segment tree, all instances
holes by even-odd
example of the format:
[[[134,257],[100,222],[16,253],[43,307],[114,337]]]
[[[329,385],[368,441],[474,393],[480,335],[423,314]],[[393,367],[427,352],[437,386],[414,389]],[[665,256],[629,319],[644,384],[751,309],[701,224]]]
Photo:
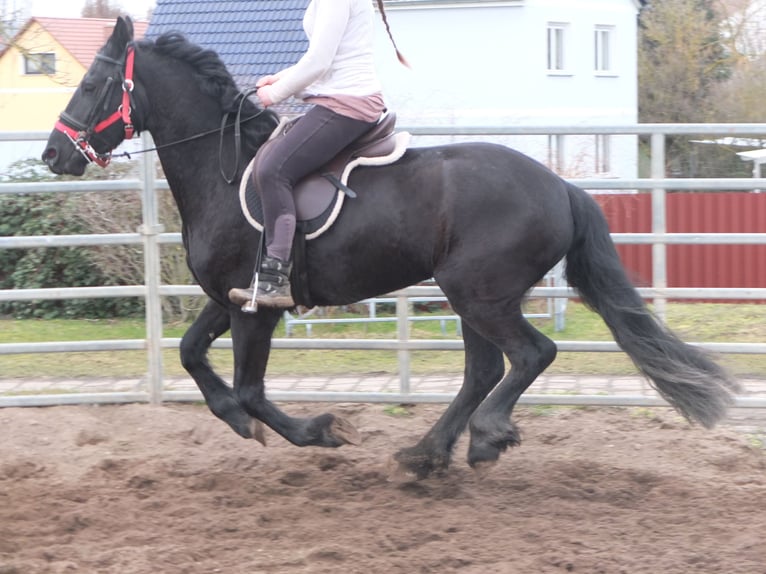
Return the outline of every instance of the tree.
[[[712,108],[709,97],[713,86],[729,77],[731,68],[731,58],[729,52],[725,49],[719,29],[719,19],[710,0],[654,0],[643,8],[639,17],[639,52],[638,56],[639,116],[641,122],[663,122],[692,123],[709,121]]]
[[[714,121],[752,123],[762,122],[766,116],[766,101],[763,96],[766,89],[766,0],[717,0],[716,8],[721,17],[721,30],[722,36],[733,63],[733,72],[728,80],[713,87],[710,99],[714,109]]]
[[[714,8],[713,0],[650,0],[639,15],[638,81],[639,91],[639,120],[645,123],[700,123],[714,121],[715,109],[711,96],[715,87],[731,75],[732,58],[724,43],[720,30],[720,18]],[[710,175],[701,171],[701,166],[710,161],[700,163],[698,154],[686,135],[666,138],[667,169],[671,175],[691,177]]]
[[[766,55],[754,61],[741,62],[734,71],[731,78],[725,83],[715,87],[711,93],[711,99],[714,110],[714,121],[721,122],[750,123],[758,123],[763,122],[766,115],[766,102],[763,97],[766,92]]]
[[[80,15],[84,18],[96,18],[115,19],[122,14],[123,10],[120,6],[111,7],[110,0],[86,0],[85,4]]]
[[[758,59],[766,53],[766,0],[715,0],[715,8],[720,17],[720,29],[723,41],[729,53],[737,65]]]

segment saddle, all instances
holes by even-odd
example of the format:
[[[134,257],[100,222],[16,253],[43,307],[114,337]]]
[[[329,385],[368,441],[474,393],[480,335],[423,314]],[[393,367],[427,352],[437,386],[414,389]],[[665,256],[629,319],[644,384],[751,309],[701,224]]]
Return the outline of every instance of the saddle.
[[[395,162],[405,153],[410,139],[409,132],[395,132],[396,117],[395,113],[386,113],[376,125],[344,149],[332,160],[320,169],[301,180],[293,189],[299,231],[309,240],[317,237],[329,228],[338,216],[345,197],[356,198],[356,194],[348,185],[348,176],[354,168],[361,165],[385,165]],[[294,119],[281,123],[245,169],[240,184],[240,202],[244,215],[250,224],[262,232],[263,215],[260,194],[253,182],[252,174],[265,150],[278,138],[288,132],[295,123]]]

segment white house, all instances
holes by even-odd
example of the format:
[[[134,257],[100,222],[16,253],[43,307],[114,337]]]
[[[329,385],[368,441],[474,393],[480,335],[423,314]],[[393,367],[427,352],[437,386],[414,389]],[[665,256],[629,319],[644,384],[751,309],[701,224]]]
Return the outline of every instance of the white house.
[[[385,5],[390,27],[399,48],[412,65],[409,71],[393,57],[393,50],[382,23],[377,30],[378,59],[388,102],[397,113],[400,125],[459,126],[629,126],[637,124],[637,17],[640,6],[639,0],[388,0]],[[637,172],[636,136],[606,135],[539,135],[501,138],[505,142],[570,177],[635,177]]]

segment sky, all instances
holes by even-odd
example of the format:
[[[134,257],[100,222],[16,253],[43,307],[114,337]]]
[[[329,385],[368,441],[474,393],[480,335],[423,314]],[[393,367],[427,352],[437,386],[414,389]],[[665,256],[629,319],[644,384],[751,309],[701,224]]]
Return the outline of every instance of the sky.
[[[3,3],[10,7],[15,4],[19,10],[24,10],[26,16],[65,17],[79,18],[86,0],[15,0],[7,0]],[[149,8],[153,8],[157,0],[111,0],[110,5],[123,7],[123,12],[135,18],[145,19]]]

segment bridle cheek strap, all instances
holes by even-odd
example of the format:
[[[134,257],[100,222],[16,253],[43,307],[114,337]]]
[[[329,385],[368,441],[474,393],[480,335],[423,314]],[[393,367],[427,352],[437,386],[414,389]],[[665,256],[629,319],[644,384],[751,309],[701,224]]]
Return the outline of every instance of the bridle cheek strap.
[[[118,111],[121,113],[121,118],[124,124],[125,135],[125,139],[132,139],[134,134],[134,126],[131,119],[131,97],[135,85],[133,79],[135,52],[135,48],[132,44],[127,47],[125,77],[123,83],[123,90],[122,105]]]
[[[129,45],[127,49],[125,64],[125,73],[122,85],[123,93],[122,102],[118,109],[108,117],[97,124],[93,129],[93,133],[100,133],[121,119],[123,121],[125,133],[125,139],[132,139],[135,129],[131,119],[131,95],[134,88],[133,74],[134,66],[135,50],[133,45]]]

